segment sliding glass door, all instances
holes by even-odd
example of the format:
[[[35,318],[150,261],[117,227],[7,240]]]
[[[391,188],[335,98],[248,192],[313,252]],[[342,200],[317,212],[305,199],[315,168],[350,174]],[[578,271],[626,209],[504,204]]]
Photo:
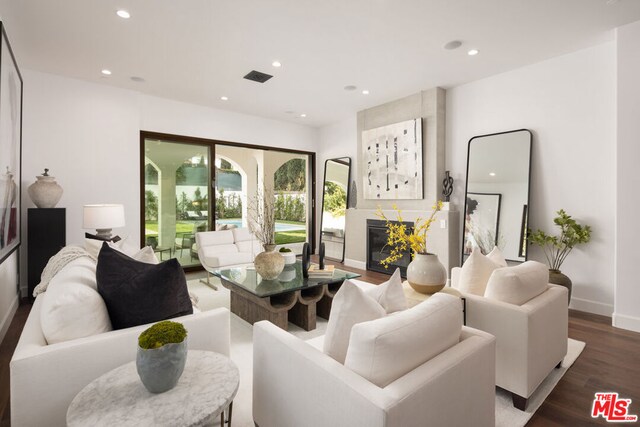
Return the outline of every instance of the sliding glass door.
[[[153,247],[159,259],[177,258],[184,267],[200,266],[194,234],[200,231],[232,229],[238,227],[252,228],[249,210],[257,195],[272,194],[276,218],[276,244],[289,247],[297,254],[301,253],[304,242],[314,243],[313,232],[315,226],[314,205],[315,153],[295,151],[177,136],[141,132],[142,159],[141,222],[144,228],[141,232],[144,243]]]
[[[156,139],[144,139],[144,243],[153,247],[159,259],[164,260],[172,257],[177,258],[183,266],[199,265],[198,257],[194,247],[196,232],[209,230],[210,220],[210,165],[211,150],[208,145],[173,142]]]

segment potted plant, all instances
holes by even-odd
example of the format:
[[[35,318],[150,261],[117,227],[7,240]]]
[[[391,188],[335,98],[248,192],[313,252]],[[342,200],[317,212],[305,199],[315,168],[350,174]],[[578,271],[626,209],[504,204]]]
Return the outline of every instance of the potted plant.
[[[284,258],[285,264],[286,265],[288,265],[295,264],[296,260],[296,255],[291,250],[291,249],[284,247],[283,247],[279,249],[279,251],[280,255]]]
[[[446,269],[438,259],[437,255],[427,251],[427,234],[431,225],[435,220],[435,216],[443,207],[442,201],[438,201],[432,208],[431,214],[428,219],[416,218],[413,227],[408,229],[403,222],[401,211],[393,204],[397,219],[393,221],[387,218],[379,207],[376,215],[385,221],[387,230],[387,246],[391,248],[390,255],[379,263],[386,268],[391,264],[403,257],[407,250],[411,250],[413,255],[412,259],[407,268],[407,280],[412,288],[421,293],[429,294],[437,292],[443,288],[446,283],[447,275]]]
[[[153,325],[141,333],[138,339],[138,347],[136,361],[137,372],[144,386],[152,393],[162,393],[175,387],[185,367],[187,352],[187,331],[181,323],[169,321],[163,321]]]
[[[248,206],[249,224],[250,229],[263,246],[264,251],[256,256],[254,263],[256,271],[263,279],[270,280],[275,279],[283,271],[285,263],[284,259],[281,254],[275,251],[275,215],[274,194],[270,189],[266,188],[263,190],[258,190]]]
[[[528,239],[529,243],[542,247],[545,256],[549,267],[549,282],[567,287],[569,294],[569,302],[571,297],[572,285],[570,278],[561,272],[561,267],[566,258],[576,245],[589,242],[591,237],[591,228],[587,225],[584,226],[579,224],[569,215],[562,209],[556,212],[558,216],[554,218],[554,224],[560,227],[560,234],[551,236],[539,229],[535,231],[528,230]]]

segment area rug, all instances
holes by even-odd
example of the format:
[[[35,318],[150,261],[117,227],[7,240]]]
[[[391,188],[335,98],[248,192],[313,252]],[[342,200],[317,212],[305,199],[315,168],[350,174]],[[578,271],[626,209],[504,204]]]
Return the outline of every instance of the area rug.
[[[231,357],[240,370],[240,386],[233,405],[233,416],[232,425],[239,427],[254,427],[252,416],[252,375],[253,369],[252,326],[235,315],[231,313]],[[568,339],[568,352],[559,369],[554,369],[531,397],[526,411],[519,411],[513,407],[510,393],[496,388],[496,427],[520,427],[525,425],[551,392],[566,372],[573,364],[585,347],[585,343],[580,341]],[[212,277],[211,282],[218,287],[217,291],[197,280],[187,281],[190,292],[198,297],[198,306],[200,310],[205,311],[220,307],[229,307],[229,291],[222,287],[218,279]],[[325,334],[327,321],[318,317],[316,330],[306,331],[289,323],[289,332],[303,340],[307,340]]]

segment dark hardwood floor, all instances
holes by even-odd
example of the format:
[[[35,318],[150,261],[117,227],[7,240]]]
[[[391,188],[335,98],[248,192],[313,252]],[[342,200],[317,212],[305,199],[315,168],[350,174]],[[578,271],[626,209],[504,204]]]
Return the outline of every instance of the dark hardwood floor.
[[[595,392],[616,391],[623,397],[633,399],[629,412],[640,416],[640,334],[611,327],[611,319],[607,317],[570,310],[569,317],[569,337],[586,342],[586,348],[574,364],[563,377],[555,388],[527,425],[535,427],[608,425],[603,418],[592,419],[590,413]],[[23,301],[19,308],[6,336],[0,346],[0,427],[10,427],[9,386],[9,362],[31,307],[29,301]],[[357,270],[333,262],[341,268],[362,274],[362,279],[374,283],[380,283],[389,277],[379,273]]]

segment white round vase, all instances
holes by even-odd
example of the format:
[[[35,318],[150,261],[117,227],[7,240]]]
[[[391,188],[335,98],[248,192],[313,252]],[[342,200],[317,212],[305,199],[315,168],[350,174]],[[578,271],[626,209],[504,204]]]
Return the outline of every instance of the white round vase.
[[[427,294],[432,294],[438,292],[445,286],[447,278],[447,272],[445,267],[439,260],[437,254],[427,254],[415,253],[413,259],[407,268],[407,280],[413,289],[420,293]]]
[[[36,182],[32,184],[28,187],[28,194],[31,199],[38,208],[54,208],[57,204],[62,196],[63,192],[63,188],[56,182],[55,177],[48,175],[48,169],[45,169],[43,175],[36,176]]]
[[[272,280],[278,277],[283,270],[285,265],[285,261],[282,255],[274,250],[276,245],[265,245],[264,246],[265,251],[257,255],[254,261],[255,270],[263,279]]]

